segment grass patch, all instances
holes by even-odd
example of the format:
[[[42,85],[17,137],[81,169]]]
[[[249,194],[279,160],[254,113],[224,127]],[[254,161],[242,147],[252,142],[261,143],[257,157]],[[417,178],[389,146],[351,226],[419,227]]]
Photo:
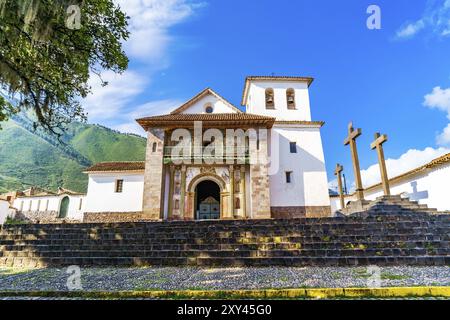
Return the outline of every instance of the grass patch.
[[[16,296],[25,297],[61,297],[111,299],[126,299],[147,298],[170,299],[285,299],[357,299],[384,298],[433,297],[450,297],[450,287],[385,287],[383,288],[341,288],[281,289],[253,290],[191,290],[169,291],[118,291],[114,292],[102,291],[31,291],[27,292],[19,291],[0,291],[0,297],[12,297]]]
[[[28,224],[29,222],[24,220],[14,219],[10,217],[7,217],[5,223],[3,224],[8,225],[15,225],[24,224]]]
[[[407,279],[410,277],[405,275],[400,275],[388,273],[381,273],[381,279],[384,280],[402,280]]]

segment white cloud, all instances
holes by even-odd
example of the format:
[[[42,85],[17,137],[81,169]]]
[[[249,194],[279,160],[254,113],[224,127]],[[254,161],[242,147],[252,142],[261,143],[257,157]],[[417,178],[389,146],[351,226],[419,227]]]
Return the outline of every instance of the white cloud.
[[[337,179],[334,179],[328,182],[328,189],[333,191],[338,192],[338,186]]]
[[[114,0],[130,18],[129,25],[130,37],[125,44],[125,51],[132,57],[148,63],[161,63],[161,58],[163,58],[167,48],[173,37],[169,34],[169,28],[184,21],[193,14],[195,9],[204,4],[185,0]]]
[[[432,92],[429,94],[425,95],[424,99],[425,99],[423,104],[428,107],[437,109],[443,111],[447,113],[447,116],[450,120],[450,88],[444,89],[438,86],[438,87],[433,88]]]
[[[450,0],[439,0],[435,1],[428,1],[426,9],[421,18],[415,21],[404,24],[396,33],[396,37],[399,39],[404,39],[411,38],[419,32],[419,31],[427,29],[432,33],[436,35],[441,37],[445,37],[450,35]]]
[[[397,159],[387,159],[386,164],[389,178],[391,178],[399,175],[426,164],[432,160],[450,152],[450,149],[442,147],[437,149],[429,147],[423,150],[410,149]],[[363,182],[363,186],[367,187],[373,184],[379,183],[381,180],[378,164],[374,164],[365,170],[361,170],[361,174]]]
[[[444,89],[438,86],[438,87],[433,88],[432,92],[426,95],[425,96],[423,105],[432,109],[436,109],[444,112],[447,114],[447,118],[450,119],[450,88]],[[441,133],[437,135],[436,139],[436,143],[440,146],[450,146],[450,122],[445,129]]]
[[[112,128],[125,133],[133,133],[141,135],[144,135],[144,130],[139,126],[135,120],[136,119],[143,117],[162,114],[167,114],[174,110],[183,103],[179,100],[172,99],[163,100],[153,101],[143,104],[133,109],[133,111],[129,113],[123,118],[127,121],[116,125]]]
[[[91,75],[89,83],[93,92],[84,99],[83,104],[88,114],[88,120],[108,125],[114,124],[123,119],[127,121],[114,127],[123,131],[139,132],[139,127],[135,126],[133,116],[143,110],[144,106],[133,107],[133,103],[148,87],[155,72],[168,67],[167,49],[174,37],[169,32],[172,26],[182,22],[192,15],[196,9],[205,4],[188,0],[114,0],[130,18],[129,25],[130,37],[124,45],[125,51],[132,62],[137,61],[141,63],[138,69],[129,69],[121,75],[108,71],[102,73],[102,79],[109,83],[104,88],[96,75]],[[150,102],[146,109],[157,109],[169,100]]]
[[[442,133],[439,134],[436,139],[437,144],[441,146],[450,146],[450,123],[449,123]]]
[[[99,121],[111,119],[120,115],[127,104],[132,101],[135,96],[142,93],[149,81],[136,72],[130,70],[125,72],[122,74],[116,74],[111,71],[107,71],[102,74],[102,79],[108,82],[108,86],[102,86],[99,78],[95,75],[91,75],[89,82],[93,92],[85,98],[83,104],[88,114],[88,119],[91,121]]]
[[[398,38],[406,38],[414,36],[416,34],[425,27],[425,25],[423,21],[421,20],[418,21],[413,23],[409,23],[407,24],[399,30],[398,30],[396,34]]]

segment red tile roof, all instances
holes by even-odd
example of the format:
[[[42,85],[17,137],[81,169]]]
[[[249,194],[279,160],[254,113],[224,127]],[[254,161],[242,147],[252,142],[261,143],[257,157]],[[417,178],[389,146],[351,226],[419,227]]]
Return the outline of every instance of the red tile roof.
[[[213,113],[209,114],[174,114],[154,116],[137,119],[136,121],[146,130],[150,127],[192,127],[195,121],[203,121],[203,126],[207,125],[221,128],[226,127],[233,128],[231,127],[250,125],[257,125],[271,128],[276,118],[271,117],[246,113]]]
[[[145,168],[145,162],[143,161],[131,161],[129,162],[104,162],[98,163],[86,169],[84,172],[88,173],[97,172],[108,172],[131,171],[143,171]]]

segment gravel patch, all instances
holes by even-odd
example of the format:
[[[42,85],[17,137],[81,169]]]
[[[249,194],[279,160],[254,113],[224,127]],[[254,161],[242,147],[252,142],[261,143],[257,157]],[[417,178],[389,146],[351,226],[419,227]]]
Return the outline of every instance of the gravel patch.
[[[92,291],[165,290],[208,289],[212,290],[225,289],[258,289],[277,288],[336,287],[373,287],[377,279],[382,287],[395,286],[450,286],[450,266],[428,267],[420,267],[398,266],[396,267],[376,267],[372,270],[365,267],[300,267],[222,268],[176,267],[111,268],[95,268],[91,267],[81,268],[81,282],[82,290]],[[0,268],[0,291],[12,290],[17,291],[66,291],[70,289],[67,285],[70,275],[65,268],[20,269],[16,268]]]

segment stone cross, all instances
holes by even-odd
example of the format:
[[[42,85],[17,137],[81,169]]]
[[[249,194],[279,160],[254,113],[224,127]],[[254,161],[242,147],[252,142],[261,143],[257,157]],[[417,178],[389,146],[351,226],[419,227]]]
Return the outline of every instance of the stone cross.
[[[352,160],[354,172],[356,188],[355,192],[356,194],[357,200],[364,200],[364,195],[361,176],[360,169],[359,160],[357,150],[356,142],[356,138],[360,136],[362,133],[361,129],[359,128],[355,130],[351,121],[348,126],[348,137],[344,141],[344,145],[350,145]]]
[[[345,207],[344,197],[342,183],[342,178],[341,174],[343,170],[343,165],[342,167],[339,163],[338,165],[337,163],[335,171],[335,175],[337,176],[338,185],[338,189],[340,198],[341,209],[344,209]]]
[[[380,135],[380,133],[375,133],[375,140],[371,145],[371,149],[375,149],[377,150],[378,158],[379,165],[384,195],[389,196],[390,192],[389,181],[387,173],[383,148],[383,143],[384,143],[388,140],[387,135]]]

